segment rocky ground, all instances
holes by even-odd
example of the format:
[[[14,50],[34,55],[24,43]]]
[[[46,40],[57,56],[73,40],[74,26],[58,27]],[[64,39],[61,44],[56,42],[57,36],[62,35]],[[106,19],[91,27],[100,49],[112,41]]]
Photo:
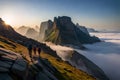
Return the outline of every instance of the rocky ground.
[[[0,65],[1,63],[0,68],[0,80],[52,80],[50,79],[54,80],[58,80],[57,79],[53,74],[54,72],[58,72],[57,71],[54,67],[51,66],[49,62],[47,62],[47,60],[42,59],[38,57],[33,57],[33,62],[29,62],[29,64],[27,60],[26,62],[26,59],[23,58],[22,55],[21,55],[17,53],[15,53],[11,51],[0,48]]]

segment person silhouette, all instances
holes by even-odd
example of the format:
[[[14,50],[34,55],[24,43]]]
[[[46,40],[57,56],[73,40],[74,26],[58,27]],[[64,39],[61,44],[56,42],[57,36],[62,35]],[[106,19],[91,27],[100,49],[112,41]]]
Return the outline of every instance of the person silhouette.
[[[38,49],[38,53],[40,58],[41,49],[39,45]]]
[[[37,49],[35,44],[33,47],[34,55],[36,55],[36,51]]]
[[[28,50],[29,55],[32,62],[32,45],[33,44],[29,43],[27,48]]]

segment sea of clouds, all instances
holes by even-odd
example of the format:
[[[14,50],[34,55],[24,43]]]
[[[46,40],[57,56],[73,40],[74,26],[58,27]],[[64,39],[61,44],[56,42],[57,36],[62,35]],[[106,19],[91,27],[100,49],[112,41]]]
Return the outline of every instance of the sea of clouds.
[[[110,79],[111,80],[120,80],[120,33],[91,33],[91,35],[94,35],[100,38],[103,42],[96,43],[91,45],[89,44],[85,45],[83,45],[89,49],[87,50],[76,50],[81,53],[96,64],[103,70]]]
[[[87,48],[89,49],[85,50],[73,49],[68,47],[57,45],[55,45],[51,43],[47,43],[47,45],[51,47],[53,50],[57,51],[57,53],[64,61],[67,55],[68,57],[68,54],[65,54],[68,52],[69,54],[69,51],[75,50],[89,59],[100,67],[110,79],[111,80],[120,80],[120,33],[91,33],[91,35],[94,35],[98,37],[102,40],[102,42],[91,44],[83,45]]]

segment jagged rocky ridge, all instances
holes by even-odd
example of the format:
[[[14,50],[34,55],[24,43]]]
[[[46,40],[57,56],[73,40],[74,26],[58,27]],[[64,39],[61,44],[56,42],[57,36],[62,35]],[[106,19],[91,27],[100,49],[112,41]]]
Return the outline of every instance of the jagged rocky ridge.
[[[42,39],[44,41],[48,41],[48,42],[50,41],[57,44],[66,44],[64,45],[70,44],[80,46],[80,45],[83,46],[80,44],[85,44],[89,43],[100,42],[100,41],[101,40],[96,37],[92,37],[89,35],[85,33],[83,32],[85,31],[83,31],[71,21],[71,18],[66,16],[62,16],[62,17],[55,18],[57,17],[55,17],[53,22],[49,20],[50,21],[44,22],[42,23],[40,29],[41,32],[39,33],[43,33],[39,35],[42,36],[43,36]]]

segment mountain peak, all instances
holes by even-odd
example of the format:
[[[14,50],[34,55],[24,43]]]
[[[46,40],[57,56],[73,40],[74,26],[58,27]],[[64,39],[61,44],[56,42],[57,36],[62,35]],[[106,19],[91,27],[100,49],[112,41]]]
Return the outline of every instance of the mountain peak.
[[[54,18],[54,22],[60,22],[60,24],[64,24],[69,23],[71,22],[71,18],[67,16],[59,16]]]
[[[67,21],[71,21],[71,17],[65,16],[58,16],[59,21],[60,20],[62,20],[65,21],[63,20]]]

